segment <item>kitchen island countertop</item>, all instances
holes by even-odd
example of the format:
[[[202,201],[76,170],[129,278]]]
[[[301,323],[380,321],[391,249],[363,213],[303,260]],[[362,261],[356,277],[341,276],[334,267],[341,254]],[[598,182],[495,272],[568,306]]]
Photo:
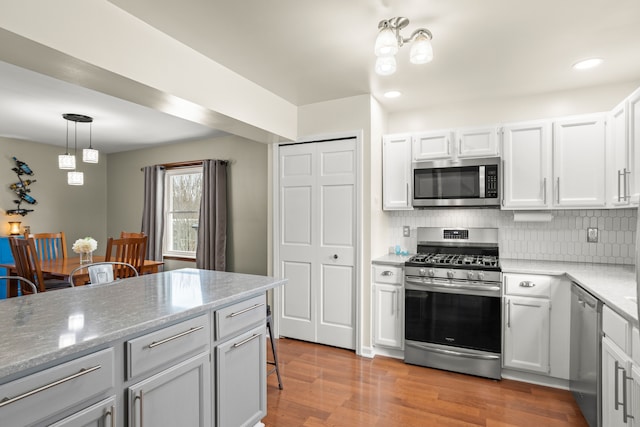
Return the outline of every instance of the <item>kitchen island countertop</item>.
[[[255,275],[193,269],[182,269],[126,279],[119,283],[63,289],[39,294],[0,300],[0,341],[3,349],[0,353],[0,377],[3,383],[17,373],[85,351],[102,346],[127,336],[194,316],[250,297],[285,284],[288,280]]]

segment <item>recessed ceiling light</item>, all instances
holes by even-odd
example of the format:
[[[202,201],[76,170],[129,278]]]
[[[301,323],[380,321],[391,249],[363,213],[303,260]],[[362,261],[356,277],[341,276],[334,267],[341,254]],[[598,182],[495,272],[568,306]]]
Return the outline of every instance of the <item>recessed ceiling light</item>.
[[[395,91],[389,91],[384,93],[384,97],[389,98],[396,98],[401,96],[401,92],[399,91]]]
[[[575,63],[572,67],[577,70],[583,70],[592,68],[596,67],[602,63],[604,61],[600,58],[589,58]]]

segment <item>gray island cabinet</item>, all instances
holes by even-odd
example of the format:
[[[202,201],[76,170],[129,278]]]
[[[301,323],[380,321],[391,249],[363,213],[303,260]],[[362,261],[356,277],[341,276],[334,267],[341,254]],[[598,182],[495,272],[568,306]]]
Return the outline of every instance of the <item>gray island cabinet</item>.
[[[182,269],[123,280],[119,283],[74,288],[0,301],[1,340],[0,365],[0,419],[2,425],[13,426],[253,426],[266,415],[266,291],[285,284],[286,280],[261,276],[191,269]]]

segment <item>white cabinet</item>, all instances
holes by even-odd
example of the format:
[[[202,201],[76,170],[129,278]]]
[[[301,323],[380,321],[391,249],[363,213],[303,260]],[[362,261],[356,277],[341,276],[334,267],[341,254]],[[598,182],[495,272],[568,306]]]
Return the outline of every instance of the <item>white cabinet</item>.
[[[470,128],[460,129],[456,131],[456,137],[458,145],[456,153],[459,158],[477,157],[498,156],[498,136],[496,127],[483,127],[481,128]]]
[[[215,357],[215,376],[216,426],[254,426],[266,415],[266,307],[265,294],[250,299],[245,300],[216,311],[215,316],[215,338],[217,342],[214,349]]]
[[[254,426],[266,415],[266,338],[265,323],[216,347],[216,378],[217,426]]]
[[[554,170],[554,201],[557,206],[564,207],[605,207],[605,162],[606,156],[605,115],[597,114],[563,119],[554,122],[553,156]]]
[[[472,128],[450,129],[419,133],[413,135],[412,159],[414,162],[443,159],[451,159],[477,157],[490,157],[498,155],[498,136],[496,127],[480,127]]]
[[[41,425],[47,420],[56,421],[60,419],[63,412],[69,412],[81,406],[86,403],[92,404],[105,395],[109,395],[113,393],[115,379],[114,370],[114,351],[111,347],[44,370],[2,385],[0,389],[0,396],[4,397],[0,405],[0,424],[8,426]]]
[[[210,327],[210,319],[208,315],[203,315],[127,341],[126,345],[127,351],[127,369],[128,377],[138,382],[128,387],[129,426],[166,425],[175,425],[199,427],[211,426],[212,404],[211,394]]]
[[[508,208],[535,208],[539,209],[548,208],[551,204],[552,196],[552,154],[551,150],[552,132],[550,121],[538,121],[505,125],[502,129],[503,155],[503,207]]]
[[[609,200],[612,206],[624,206],[630,204],[630,176],[631,172],[629,162],[631,150],[629,144],[627,99],[617,106],[610,112],[608,120],[609,128],[609,149],[612,165],[611,170],[608,175],[610,186],[610,195]]]
[[[209,353],[204,353],[198,356],[188,359],[144,380],[129,387],[129,425],[138,427],[149,426],[189,426],[198,427],[211,426],[211,394],[210,390],[211,382]]]
[[[50,427],[104,427],[109,426],[114,427],[118,424],[116,418],[116,400],[115,396],[111,396],[111,397],[99,402],[64,419],[49,426]]]
[[[374,332],[374,345],[403,350],[404,299],[403,286],[403,269],[399,267],[388,266],[384,265],[374,265],[372,270],[373,278],[373,297],[374,307],[373,312],[374,320],[373,324]]]
[[[631,160],[630,165],[631,172],[630,177],[630,199],[632,203],[637,205],[640,201],[640,114],[640,89],[639,89],[629,96],[627,105],[628,111],[628,143],[631,150],[629,155]]]
[[[411,151],[412,147],[411,136],[407,134],[401,135],[387,135],[383,137],[383,204],[383,210],[408,210],[412,209],[412,174]]]

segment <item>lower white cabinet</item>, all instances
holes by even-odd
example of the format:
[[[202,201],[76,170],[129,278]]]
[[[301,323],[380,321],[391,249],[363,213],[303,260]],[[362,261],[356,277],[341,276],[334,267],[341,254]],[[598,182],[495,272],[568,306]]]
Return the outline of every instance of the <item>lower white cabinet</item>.
[[[504,336],[504,366],[514,368],[543,373],[549,373],[550,337],[550,304],[549,300],[539,298],[509,296],[505,298],[505,306],[506,320]]]
[[[217,345],[216,350],[216,404],[217,426],[252,426],[258,423],[266,413],[266,327],[264,323],[255,328]]]
[[[404,300],[403,277],[403,268],[399,267],[383,265],[374,265],[372,270],[373,280],[373,302],[374,306],[373,313],[373,339],[374,345],[400,350],[404,349],[404,331],[403,327],[404,323]]]
[[[602,408],[603,426],[611,427],[620,426],[629,426],[632,414],[632,387],[633,383],[632,370],[632,362],[630,357],[608,337],[603,337],[602,342]]]
[[[116,397],[112,396],[68,417],[49,426],[52,427],[114,427],[117,425],[116,414]]]

